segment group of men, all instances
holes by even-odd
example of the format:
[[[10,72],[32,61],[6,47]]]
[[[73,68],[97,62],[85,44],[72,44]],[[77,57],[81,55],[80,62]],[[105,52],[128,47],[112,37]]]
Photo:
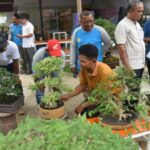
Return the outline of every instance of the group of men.
[[[96,86],[96,84],[100,82],[105,80],[109,80],[109,78],[113,73],[112,69],[108,66],[106,64],[102,63],[103,59],[103,51],[108,50],[111,45],[111,40],[108,34],[105,29],[94,24],[94,19],[92,15],[89,11],[83,11],[80,15],[80,27],[75,29],[72,35],[71,44],[71,68],[72,72],[78,72],[80,81],[79,85],[70,93],[63,95],[61,98],[62,101],[66,101],[72,97],[84,92],[93,90]],[[121,61],[126,68],[133,70],[138,78],[142,78],[143,73],[145,64],[145,56],[146,56],[149,73],[150,75],[150,57],[147,56],[150,50],[150,20],[145,23],[144,28],[144,33],[142,28],[138,22],[141,18],[143,14],[144,9],[143,2],[137,0],[133,0],[128,4],[127,14],[119,23],[117,26],[114,34],[115,34],[116,43],[118,48]],[[34,29],[32,25],[28,20],[28,17],[25,15],[20,16],[20,18],[14,14],[14,20],[21,19],[22,26],[15,20],[13,25],[11,25],[10,30],[11,37],[10,39],[16,43],[20,51],[21,57],[25,61],[24,71],[31,73],[31,63],[33,65],[48,56],[52,56],[62,57],[65,55],[61,49],[60,43],[56,40],[49,40],[47,46],[37,51],[34,57],[34,37],[33,35]],[[5,43],[2,47],[1,40],[0,41],[0,66],[3,66],[4,60],[5,60],[3,54],[13,50],[5,50],[9,47],[16,46],[10,41],[5,40]],[[14,63],[19,57],[19,53],[11,52],[12,58],[8,59],[10,55],[5,54],[6,61],[8,64],[4,66],[7,67],[13,62],[13,67],[16,68],[14,72],[19,72],[18,66]],[[76,108],[76,113],[81,114],[85,108],[95,105],[85,101]],[[36,96],[37,98],[37,103],[40,103],[41,99],[43,95],[43,91],[38,91]],[[144,40],[147,44],[147,55],[145,55],[145,45]],[[18,30],[15,30],[16,26],[19,26]],[[32,56],[33,58],[33,63],[32,62]]]

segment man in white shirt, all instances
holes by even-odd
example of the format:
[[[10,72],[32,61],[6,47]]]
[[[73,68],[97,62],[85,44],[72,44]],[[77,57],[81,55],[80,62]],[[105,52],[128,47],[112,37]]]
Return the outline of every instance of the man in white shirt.
[[[25,13],[21,13],[23,14],[20,14],[20,18],[22,25],[22,35],[18,34],[17,36],[21,38],[22,38],[22,43],[23,51],[25,58],[25,63],[27,70],[27,74],[31,74],[32,72],[32,67],[31,67],[33,56],[35,53],[34,35],[34,27],[31,22],[28,21],[29,17],[29,15]]]
[[[133,1],[129,2],[127,13],[127,16],[120,21],[116,28],[115,33],[115,37],[118,49],[119,49],[119,54],[122,62],[124,66],[133,70],[138,78],[142,78],[143,70],[144,72],[145,58],[145,49],[144,38],[144,34],[143,30],[138,22],[141,18],[144,10],[143,2],[142,2],[138,0],[131,0]]]
[[[0,32],[0,67],[5,68],[9,71],[16,74],[19,74],[19,60],[20,56],[19,51],[17,46],[14,42],[10,41],[7,41],[7,40],[3,34],[4,33]]]

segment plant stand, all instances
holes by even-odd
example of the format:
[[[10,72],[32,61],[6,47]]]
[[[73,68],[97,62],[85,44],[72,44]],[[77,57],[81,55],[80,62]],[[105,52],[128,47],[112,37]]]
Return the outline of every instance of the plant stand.
[[[0,130],[3,134],[7,134],[10,130],[15,129],[17,127],[16,114],[2,113],[0,113]]]

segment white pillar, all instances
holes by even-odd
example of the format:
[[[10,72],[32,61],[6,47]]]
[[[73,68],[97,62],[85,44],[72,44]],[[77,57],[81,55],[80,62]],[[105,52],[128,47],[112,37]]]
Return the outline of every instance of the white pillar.
[[[77,12],[79,15],[82,11],[82,0],[78,0],[76,1],[77,3]]]

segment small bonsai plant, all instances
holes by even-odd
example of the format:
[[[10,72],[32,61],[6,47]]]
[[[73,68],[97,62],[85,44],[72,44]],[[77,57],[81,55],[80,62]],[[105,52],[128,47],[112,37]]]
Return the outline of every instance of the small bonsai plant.
[[[15,74],[9,72],[5,69],[4,68],[0,68],[0,78],[1,76],[0,83],[0,103],[2,104],[11,103],[12,97],[15,96],[22,95],[22,89],[19,82],[20,82],[18,78]]]
[[[0,114],[1,112],[0,121],[0,130],[5,134],[10,130],[15,128],[17,127],[16,114],[17,110],[24,104],[24,98],[21,84],[19,79],[17,75],[14,74],[9,72],[5,69],[4,68],[0,68]],[[6,115],[1,115],[4,114]]]
[[[9,72],[4,68],[0,68],[0,78],[1,76],[0,83],[0,95],[19,95],[21,92],[20,88],[18,87],[19,81],[18,77],[14,74]]]
[[[34,85],[30,85],[30,88],[33,90],[38,90],[38,89],[47,87],[49,90],[49,94],[44,96],[42,99],[40,106],[42,108],[49,110],[57,108],[61,106],[63,106],[63,102],[59,100],[59,98],[61,95],[62,91],[66,91],[70,90],[66,85],[62,84],[62,62],[63,62],[62,58],[54,57],[48,57],[50,58],[45,58],[45,59],[39,62],[33,67],[33,71],[35,72],[34,77],[34,78],[36,81]]]
[[[28,117],[23,121],[22,122],[17,129],[11,132],[7,135],[5,136],[1,134],[0,135],[0,142],[1,140],[0,149],[3,150],[25,150],[23,149],[32,150],[55,150],[53,149],[62,150],[101,150],[109,150],[111,146],[111,150],[122,150],[120,149],[127,150],[131,149],[133,150],[137,150],[138,146],[130,137],[126,138],[122,138],[117,134],[113,134],[111,130],[111,129],[102,127],[98,124],[94,124],[92,125],[87,122],[85,118],[78,118],[75,120],[63,121],[65,120],[51,120],[48,122],[42,121],[38,119],[34,118],[30,118]]]
[[[136,115],[140,116],[144,118],[147,117],[148,110],[149,108],[147,104],[147,100],[148,100],[145,94],[144,93],[140,93],[139,90],[132,90],[136,88],[137,88],[139,82],[141,82],[139,79],[135,78],[135,76],[133,72],[123,67],[118,67],[116,70],[116,76],[114,77],[110,77],[112,81],[112,82],[109,86],[108,83],[104,82],[98,84],[96,89],[92,91],[91,96],[87,99],[91,102],[97,103],[98,104],[96,110],[93,111],[99,111],[101,114],[102,118],[105,118],[105,116],[112,116],[115,121],[116,119],[116,122],[125,122],[128,118],[130,122],[136,118]]]

